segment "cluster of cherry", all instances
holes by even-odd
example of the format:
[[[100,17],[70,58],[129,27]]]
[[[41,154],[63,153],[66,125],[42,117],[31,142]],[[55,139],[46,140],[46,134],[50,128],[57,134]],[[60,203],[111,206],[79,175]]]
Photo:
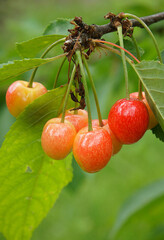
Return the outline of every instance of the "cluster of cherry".
[[[100,170],[105,167],[110,160],[111,156],[119,152],[123,144],[131,144],[136,142],[143,136],[147,129],[153,128],[158,123],[146,99],[143,91],[141,101],[138,96],[138,92],[130,93],[130,98],[118,100],[112,107],[109,113],[108,119],[104,120],[99,125],[99,120],[92,120],[92,130],[88,131],[88,114],[86,110],[66,111],[64,123],[61,120],[61,115],[57,118],[53,118],[46,123],[43,129],[41,140],[42,147],[45,153],[50,157],[56,160],[64,159],[71,151],[73,148],[73,153],[76,160],[79,165],[84,171],[92,173]],[[28,82],[22,81],[15,81],[8,89],[6,95],[6,100],[7,106],[11,114],[16,117],[30,103],[35,99],[48,91],[42,84],[34,82],[32,88],[28,88]]]

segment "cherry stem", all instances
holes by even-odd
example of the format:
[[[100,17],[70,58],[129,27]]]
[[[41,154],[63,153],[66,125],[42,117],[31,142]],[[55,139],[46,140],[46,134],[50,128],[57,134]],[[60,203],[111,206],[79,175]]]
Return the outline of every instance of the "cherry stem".
[[[92,121],[91,110],[89,96],[88,88],[86,78],[84,69],[81,55],[81,53],[78,49],[78,51],[76,51],[76,54],[77,58],[80,68],[83,80],[84,88],[85,90],[86,102],[88,113],[88,131],[92,131],[93,130],[92,125]]]
[[[75,102],[75,107],[74,114],[78,114],[78,110],[76,109],[78,106],[78,102]],[[78,98],[78,93],[75,91],[75,97]],[[77,88],[77,81],[75,81],[75,90]]]
[[[136,40],[133,34],[131,37],[131,38],[134,44],[136,49],[137,58],[140,62],[141,61],[141,57],[138,45]]]
[[[121,52],[118,50],[108,46],[104,45],[100,43],[99,42],[98,46],[104,49],[106,49],[113,53],[118,55],[121,56]],[[132,60],[126,56],[125,57],[127,62],[131,64],[129,65],[132,65]]]
[[[103,127],[102,117],[101,114],[100,107],[96,91],[95,85],[89,69],[88,64],[86,60],[84,55],[83,54],[82,58],[87,72],[91,85],[95,100],[97,111],[99,122],[99,126],[102,127]]]
[[[74,78],[76,71],[76,65],[74,65],[71,75],[70,82],[69,80],[68,87],[67,88],[65,97],[64,102],[62,114],[61,121],[63,123],[65,118],[65,114],[68,101],[70,91]]]
[[[62,68],[65,62],[66,58],[66,55],[65,57],[61,63],[61,64],[58,70],[54,83],[53,88],[56,88],[58,78]]]
[[[126,93],[126,97],[127,101],[129,98],[129,94],[128,79],[128,74],[126,62],[125,55],[125,51],[124,53],[123,49],[121,49],[121,54],[123,65],[125,79]],[[119,38],[120,44],[121,47],[124,48],[123,38],[122,31],[122,25],[119,25],[117,28]]]
[[[136,40],[134,36],[132,34],[132,37],[131,37],[136,49],[137,57],[141,62],[141,57],[138,45]],[[139,78],[138,89],[138,97],[140,101],[142,98],[142,83]]]
[[[108,46],[104,45],[100,43],[99,43],[98,47],[99,46],[102,48],[110,50],[109,51],[118,55],[121,56],[120,50],[119,52],[118,50]],[[131,66],[139,78],[140,80],[141,78],[139,74],[136,69],[135,65],[131,59],[126,56],[125,55],[126,60]]]
[[[111,45],[120,49],[121,49],[127,53],[135,60],[139,63],[141,62],[134,56],[134,55],[124,48],[123,48],[120,46],[111,42],[106,41],[97,39],[92,39],[93,42],[101,43],[105,43],[109,45]]]
[[[43,53],[40,58],[44,58],[47,53],[54,47],[58,44],[65,41],[65,38],[61,38],[63,39],[60,39],[57,41],[51,44]],[[32,86],[33,80],[37,71],[38,67],[36,67],[33,71],[30,78],[29,82],[28,87],[32,88]]]
[[[160,62],[162,63],[162,60],[160,52],[158,46],[157,42],[152,32],[149,27],[145,24],[143,20],[135,15],[127,13],[125,13],[122,15],[124,18],[129,17],[136,19],[141,25],[142,23],[142,25],[147,31],[151,37],[154,43],[157,53],[158,57]]]

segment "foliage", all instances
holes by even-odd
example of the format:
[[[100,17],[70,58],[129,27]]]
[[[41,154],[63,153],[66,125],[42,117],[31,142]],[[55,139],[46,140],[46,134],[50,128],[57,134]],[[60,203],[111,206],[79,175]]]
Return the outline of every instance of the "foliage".
[[[157,207],[158,209],[157,205],[161,202],[161,197],[163,200],[164,194],[164,190],[163,188],[164,180],[162,179],[147,186],[142,189],[141,189],[128,199],[123,205],[116,220],[115,224],[111,232],[112,237],[116,236],[120,231],[122,227],[126,224],[126,222],[130,221],[130,219],[142,209],[149,206],[149,209],[151,209],[151,211],[156,211]],[[156,203],[154,206],[154,202],[156,201]]]
[[[63,187],[70,181],[72,176],[71,171],[71,167],[72,153],[63,161],[54,161],[45,155],[41,147],[40,140],[42,130],[45,123],[53,117],[58,116],[61,102],[66,88],[62,88],[53,90],[42,96],[29,105],[26,109],[17,119],[17,120],[7,135],[0,151],[1,169],[0,179],[2,183],[0,191],[0,228],[4,235],[8,239],[30,239],[32,232],[40,222],[46,215],[48,211],[53,205]],[[72,107],[70,103],[68,107]]]
[[[71,179],[71,156],[62,162],[51,164],[52,160],[46,157],[41,149],[40,140],[41,131],[46,121],[57,114],[59,107],[65,88],[60,88],[51,92],[37,100],[26,109],[11,128],[10,132],[8,133],[0,151],[0,159],[4,160],[1,164],[1,182],[5,182],[1,187],[0,208],[1,230],[8,239],[29,239],[31,233],[34,229],[47,214],[61,190]],[[74,191],[70,191],[71,185],[64,192],[56,206],[36,231],[32,239],[51,239],[67,239],[70,235],[72,239],[84,239],[88,238],[103,239],[107,239],[109,229],[113,224],[116,212],[124,200],[137,189],[150,182],[163,176],[161,153],[163,149],[162,143],[154,141],[152,149],[150,141],[154,138],[148,132],[144,141],[134,146],[133,153],[129,152],[128,156],[126,146],[120,154],[113,159],[107,169],[95,176],[89,176],[82,173],[77,166],[75,166],[77,179],[72,181]],[[113,58],[102,56],[102,58],[96,66],[90,65],[94,79],[97,84],[101,103],[103,103],[102,109],[108,109],[103,111],[103,116],[106,117],[105,111],[109,111],[110,103],[122,95],[120,79],[122,74],[120,65],[115,58],[116,70],[113,75],[111,74],[114,68],[110,67],[113,63]],[[44,33],[49,35],[41,36],[16,45],[22,57],[34,58],[46,47],[56,40],[68,34],[65,30],[72,27],[68,25],[62,29],[58,23],[62,24],[64,20],[57,20],[50,24]],[[162,97],[158,97],[159,89],[164,86],[154,81],[156,93],[152,93],[149,83],[153,72],[153,78],[163,78],[163,66],[156,62],[149,62],[147,61],[135,66],[138,74],[141,78],[146,87],[148,99],[155,111],[162,124],[163,122],[163,113],[160,107],[163,102]],[[51,61],[53,59],[37,59],[29,59],[17,60],[8,66],[10,71],[6,71],[6,67],[4,65],[0,70],[3,83],[1,86],[9,83],[9,79],[35,67]],[[142,210],[137,218],[143,218],[143,225],[146,223],[150,225],[148,217],[144,219],[148,207],[144,205]],[[159,200],[152,202],[151,208],[156,209],[159,203],[158,217],[163,206]],[[152,226],[154,236],[158,235],[158,228],[161,223],[161,217],[157,225]],[[131,230],[132,225],[125,225],[125,234],[122,239],[126,239],[126,233]],[[148,66],[154,67],[155,71],[151,72],[144,68]],[[32,196],[39,202],[31,201],[31,198],[24,200],[27,196]],[[37,214],[37,220],[33,221],[34,214]],[[142,233],[147,236],[149,229]],[[35,116],[34,111],[36,106],[38,110]],[[117,97],[114,91],[115,87],[117,90]],[[20,151],[19,155],[15,153],[18,149]],[[135,55],[135,50],[132,46],[132,51]],[[115,80],[108,81],[114,76]],[[150,145],[149,152],[146,154],[148,147]],[[155,170],[152,177],[152,168]],[[95,111],[93,106],[93,115],[95,115]],[[58,26],[57,32],[53,31]],[[107,206],[103,211],[102,206]],[[5,211],[6,217],[2,218]],[[136,83],[132,83],[133,89]],[[141,162],[136,160],[143,158]],[[105,97],[104,91],[108,92]],[[149,55],[154,54],[152,50]],[[117,73],[121,75],[117,78]],[[83,180],[78,181],[78,177]],[[28,226],[33,227],[29,230]],[[58,31],[64,29],[63,32]],[[134,79],[134,75],[130,73]],[[135,225],[137,221],[134,220]],[[41,154],[40,158],[37,157]]]
[[[143,61],[135,67],[137,70],[137,72],[143,84],[146,94],[147,98],[149,103],[163,130],[164,132],[164,100],[163,96],[164,90],[164,65],[159,63],[160,62]]]
[[[5,64],[1,64],[0,67],[0,86],[2,86],[8,83],[6,80],[9,80],[11,83],[11,80],[10,79],[21,74],[34,68],[49,62],[54,61],[55,58],[40,59],[42,58],[37,59],[33,58],[34,59],[30,59],[16,60],[12,62],[9,62]],[[56,58],[58,58],[57,56]]]
[[[56,41],[65,36],[61,35],[45,35],[47,36],[42,36],[26,41],[20,43],[16,43],[16,46],[19,53],[23,58],[31,58],[36,56],[41,50],[50,45]]]

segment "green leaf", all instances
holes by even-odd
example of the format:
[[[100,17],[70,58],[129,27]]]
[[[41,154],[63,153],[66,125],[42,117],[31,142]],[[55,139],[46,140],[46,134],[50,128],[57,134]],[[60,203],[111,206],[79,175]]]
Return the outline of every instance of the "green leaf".
[[[71,24],[69,19],[59,18],[61,19],[58,19],[50,23],[46,28],[43,34],[44,35],[53,35],[51,34],[60,35],[67,36],[69,34],[68,29],[72,29],[73,27],[73,25]]]
[[[130,40],[124,39],[124,48],[128,50],[130,52],[135,56],[137,57],[137,53],[136,48],[132,40]],[[144,53],[144,52],[143,48],[142,48],[138,46],[139,52],[141,57],[143,55]],[[130,56],[128,55],[128,57],[132,57]]]
[[[20,115],[9,131],[3,144],[0,150],[0,183],[0,231],[3,233],[7,240],[29,240],[33,231],[47,214],[50,209],[53,205],[63,187],[71,181],[72,177],[72,169],[71,167],[72,153],[64,160],[56,161],[46,156],[41,147],[41,136],[43,127],[48,120],[54,117],[58,116],[66,87],[60,87],[60,88],[50,91],[37,99],[24,110]],[[68,108],[72,107],[73,102],[69,99]]]
[[[155,134],[156,138],[157,138],[164,142],[164,132],[159,124],[156,126],[152,129],[151,129],[153,134]]]
[[[151,108],[163,130],[164,132],[164,64],[162,64],[156,61],[142,61],[142,62],[133,66],[141,81],[144,87],[146,95],[146,97],[149,103]]]
[[[13,78],[19,75],[36,67],[40,66],[49,62],[51,62],[61,57],[62,55],[54,57],[42,59],[40,58],[29,59],[17,60],[3,64],[0,64],[0,87],[12,81],[7,81],[8,79]]]
[[[130,218],[139,211],[144,208],[151,204],[159,199],[164,196],[164,179],[162,179],[147,186],[141,189],[133,195],[125,202],[120,210],[120,211],[116,220],[113,228],[111,232],[111,234],[113,237],[117,235],[121,229]]]
[[[42,36],[26,41],[20,43],[16,43],[16,46],[18,51],[23,58],[32,58],[36,56],[39,52],[50,45],[54,42],[64,37],[64,35],[45,35],[47,36]]]

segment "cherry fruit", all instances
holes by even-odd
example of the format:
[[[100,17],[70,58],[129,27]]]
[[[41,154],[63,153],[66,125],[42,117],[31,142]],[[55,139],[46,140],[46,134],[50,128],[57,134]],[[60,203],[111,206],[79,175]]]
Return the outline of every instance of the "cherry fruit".
[[[16,81],[10,85],[7,91],[6,96],[6,103],[10,113],[14,116],[16,117],[23,111],[25,107],[29,104],[35,99],[44,94],[48,91],[47,90],[42,84],[37,82],[33,82],[33,86],[32,88],[28,87],[28,85],[29,83],[25,81],[19,80],[20,81]]]
[[[112,141],[113,149],[112,155],[114,155],[120,151],[122,147],[122,145],[113,133],[109,127],[108,123],[108,119],[104,119],[102,120],[103,126],[103,128],[108,131],[108,132],[110,135]],[[93,121],[92,119],[92,127],[94,127],[99,126],[100,128],[99,124],[99,120],[98,119],[94,119]]]
[[[111,130],[118,140],[123,144],[131,144],[137,142],[144,134],[148,127],[149,119],[148,111],[145,104],[141,101],[137,99],[132,99],[130,98],[129,100],[125,99],[121,99],[116,102],[112,107],[109,113],[108,119],[108,123]]]
[[[69,111],[71,110],[66,111],[65,115],[65,119],[72,123],[74,126],[76,130],[76,132],[77,132],[84,127],[87,126],[88,122],[88,114],[86,110],[80,109],[78,111],[77,109],[77,114],[74,113],[74,111]],[[60,116],[61,118],[61,115]]]
[[[99,124],[99,120],[98,119],[94,119],[93,121],[92,119],[92,125],[93,127],[97,126],[101,126]],[[104,127],[108,122],[108,120],[107,119],[103,119],[102,122]]]
[[[118,140],[109,127],[109,125],[107,124],[102,127],[106,130],[107,130],[111,137],[113,148],[113,149],[112,155],[114,155],[120,151],[122,147],[122,145],[120,141]]]
[[[50,157],[56,160],[64,159],[67,155],[71,152],[75,136],[76,136],[76,131],[74,127],[69,121],[65,120],[63,124],[61,121],[61,118],[53,118],[46,123],[43,129],[41,140],[42,147],[45,153]]]
[[[97,172],[106,166],[110,159],[112,154],[112,142],[111,138],[109,134],[106,130],[101,127],[93,127],[93,131],[88,131],[88,127],[85,127],[78,132],[75,138],[73,146],[73,152],[75,159],[81,168],[85,171],[91,173]]]
[[[148,129],[151,129],[155,127],[158,123],[157,119],[156,119],[154,114],[151,109],[147,101],[145,96],[145,92],[142,92],[142,100],[145,104],[147,108],[149,115],[149,122]],[[132,98],[137,98],[138,100],[138,92],[134,92],[130,94],[131,99]]]

